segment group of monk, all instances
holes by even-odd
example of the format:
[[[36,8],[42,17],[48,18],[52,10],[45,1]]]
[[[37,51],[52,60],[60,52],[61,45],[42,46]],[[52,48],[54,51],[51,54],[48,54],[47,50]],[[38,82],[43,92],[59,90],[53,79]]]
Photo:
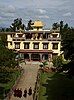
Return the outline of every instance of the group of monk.
[[[22,93],[22,89],[18,89],[20,88],[17,89],[14,89],[14,96],[17,97],[21,98],[23,96],[26,98],[28,93],[29,96],[33,95],[32,94],[32,90],[31,86],[27,92],[27,89],[25,87],[24,94]],[[24,95],[22,95],[22,94],[23,94]]]

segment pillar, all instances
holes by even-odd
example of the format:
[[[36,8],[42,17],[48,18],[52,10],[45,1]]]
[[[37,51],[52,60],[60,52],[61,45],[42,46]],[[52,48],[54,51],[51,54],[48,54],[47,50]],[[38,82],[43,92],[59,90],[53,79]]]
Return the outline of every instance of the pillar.
[[[40,34],[40,38],[38,39],[42,40],[43,36],[43,34]]]
[[[40,54],[40,61],[42,61],[42,54]]]
[[[29,59],[31,62],[31,53],[29,53]]]
[[[24,59],[24,54],[22,53],[20,53],[20,58],[23,59]]]
[[[48,56],[50,63],[52,60],[52,54],[49,54]]]

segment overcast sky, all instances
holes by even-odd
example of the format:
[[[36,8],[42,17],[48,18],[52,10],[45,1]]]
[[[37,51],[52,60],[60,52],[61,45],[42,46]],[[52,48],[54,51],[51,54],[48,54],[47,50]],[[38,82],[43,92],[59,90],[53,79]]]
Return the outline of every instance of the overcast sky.
[[[23,19],[23,23],[27,25],[27,24],[30,19],[34,21],[35,20],[42,20],[46,26],[47,28],[51,27],[51,26],[54,22],[58,22],[62,20],[66,23],[69,23],[69,25],[74,27],[74,0],[0,0],[0,27],[9,27],[15,18],[21,18]]]

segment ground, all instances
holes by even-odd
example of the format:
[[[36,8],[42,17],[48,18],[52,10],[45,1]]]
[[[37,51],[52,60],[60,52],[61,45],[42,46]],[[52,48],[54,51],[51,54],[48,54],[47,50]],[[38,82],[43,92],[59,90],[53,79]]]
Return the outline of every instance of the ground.
[[[21,88],[23,92],[26,87],[28,91],[29,87],[32,87],[32,90],[34,90],[36,79],[38,70],[39,64],[33,63],[35,64],[29,63],[25,65],[25,63],[21,63],[20,66],[24,69],[24,73],[19,81],[19,83],[18,83],[16,88]],[[26,99],[22,96],[21,98],[14,97],[13,94],[10,100],[23,100]],[[31,96],[27,96],[26,100],[33,100],[32,96],[30,97]]]

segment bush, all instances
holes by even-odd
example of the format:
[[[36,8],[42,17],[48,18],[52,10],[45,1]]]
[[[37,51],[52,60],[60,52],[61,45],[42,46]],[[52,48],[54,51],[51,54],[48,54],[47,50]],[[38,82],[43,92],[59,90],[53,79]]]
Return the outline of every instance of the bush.
[[[45,61],[43,63],[44,67],[46,65],[48,65],[48,63],[49,62]]]
[[[61,55],[60,56],[56,56],[55,59],[54,57],[52,62],[54,67],[62,67],[63,65],[63,59]]]

